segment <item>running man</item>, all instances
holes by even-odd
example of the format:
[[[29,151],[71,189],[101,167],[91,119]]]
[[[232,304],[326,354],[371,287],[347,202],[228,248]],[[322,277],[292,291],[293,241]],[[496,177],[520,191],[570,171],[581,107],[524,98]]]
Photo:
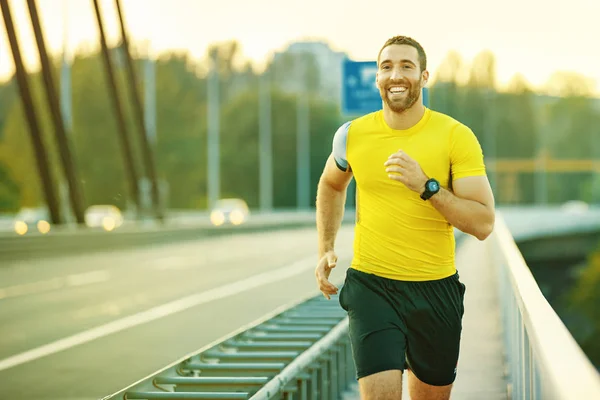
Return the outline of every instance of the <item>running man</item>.
[[[327,280],[337,261],[334,245],[343,214],[347,186],[353,176],[356,181],[356,222],[352,261],[339,297],[340,305],[348,312],[350,337],[362,400],[401,399],[403,370],[408,369],[408,388],[412,400],[449,400],[458,362],[464,303],[465,286],[460,280],[455,265],[454,227],[483,241],[492,232],[495,219],[493,195],[486,173],[481,146],[470,128],[451,117],[424,107],[421,93],[429,78],[426,55],[421,45],[412,38],[398,35],[388,40],[378,54],[376,83],[382,98],[383,109],[343,124],[334,135],[332,152],[327,161],[319,183],[316,206],[319,249],[319,261],[315,271],[318,286],[327,300],[339,290]]]

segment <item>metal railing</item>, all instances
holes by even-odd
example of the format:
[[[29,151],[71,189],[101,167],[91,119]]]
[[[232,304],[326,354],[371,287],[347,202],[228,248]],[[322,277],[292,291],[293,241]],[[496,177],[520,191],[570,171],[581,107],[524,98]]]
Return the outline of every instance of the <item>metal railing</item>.
[[[169,366],[112,395],[106,396],[103,400],[128,399],[229,399],[266,400],[282,399],[289,400],[337,400],[355,379],[355,374],[348,334],[348,319],[345,312],[336,300],[328,301],[320,295],[284,307],[251,325],[243,327],[227,337],[177,361]]]
[[[501,215],[497,219],[495,229],[489,239],[491,253],[490,258],[494,260],[498,271],[501,308],[504,335],[505,351],[509,372],[509,388],[512,399],[575,400],[600,398],[600,375],[541,292],[516,243]]]

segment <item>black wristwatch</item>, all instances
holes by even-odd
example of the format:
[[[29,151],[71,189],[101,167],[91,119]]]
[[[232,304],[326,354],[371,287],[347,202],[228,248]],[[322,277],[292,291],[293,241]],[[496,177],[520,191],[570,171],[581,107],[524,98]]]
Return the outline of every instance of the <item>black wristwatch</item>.
[[[432,178],[428,180],[427,180],[425,184],[425,191],[420,195],[421,199],[426,200],[430,199],[432,196],[439,192],[440,188],[440,184],[439,183],[436,179]]]

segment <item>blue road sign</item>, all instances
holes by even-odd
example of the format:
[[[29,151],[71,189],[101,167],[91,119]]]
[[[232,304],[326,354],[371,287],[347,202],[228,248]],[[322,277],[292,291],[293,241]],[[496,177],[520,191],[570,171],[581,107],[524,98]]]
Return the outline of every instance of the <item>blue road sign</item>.
[[[353,61],[345,58],[342,65],[342,94],[341,98],[342,106],[342,113],[345,115],[364,115],[382,109],[382,100],[378,89],[376,85],[376,79],[377,65],[375,61]],[[423,100],[425,105],[429,106],[429,94],[426,87],[423,93]]]
[[[342,98],[342,113],[346,115],[361,115],[376,111],[381,109],[382,103],[378,88],[376,86],[376,77],[377,67],[376,62],[366,61],[355,61],[344,59],[342,67]]]

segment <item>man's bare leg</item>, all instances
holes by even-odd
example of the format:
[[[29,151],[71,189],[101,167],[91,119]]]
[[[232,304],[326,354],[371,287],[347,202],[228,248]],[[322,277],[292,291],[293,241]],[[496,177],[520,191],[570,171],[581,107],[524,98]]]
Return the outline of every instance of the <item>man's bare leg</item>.
[[[402,394],[402,370],[389,370],[380,372],[358,379],[361,400],[401,400]]]
[[[408,370],[408,385],[410,397],[411,400],[449,400],[453,384],[443,386],[433,386],[420,381],[411,370]]]

